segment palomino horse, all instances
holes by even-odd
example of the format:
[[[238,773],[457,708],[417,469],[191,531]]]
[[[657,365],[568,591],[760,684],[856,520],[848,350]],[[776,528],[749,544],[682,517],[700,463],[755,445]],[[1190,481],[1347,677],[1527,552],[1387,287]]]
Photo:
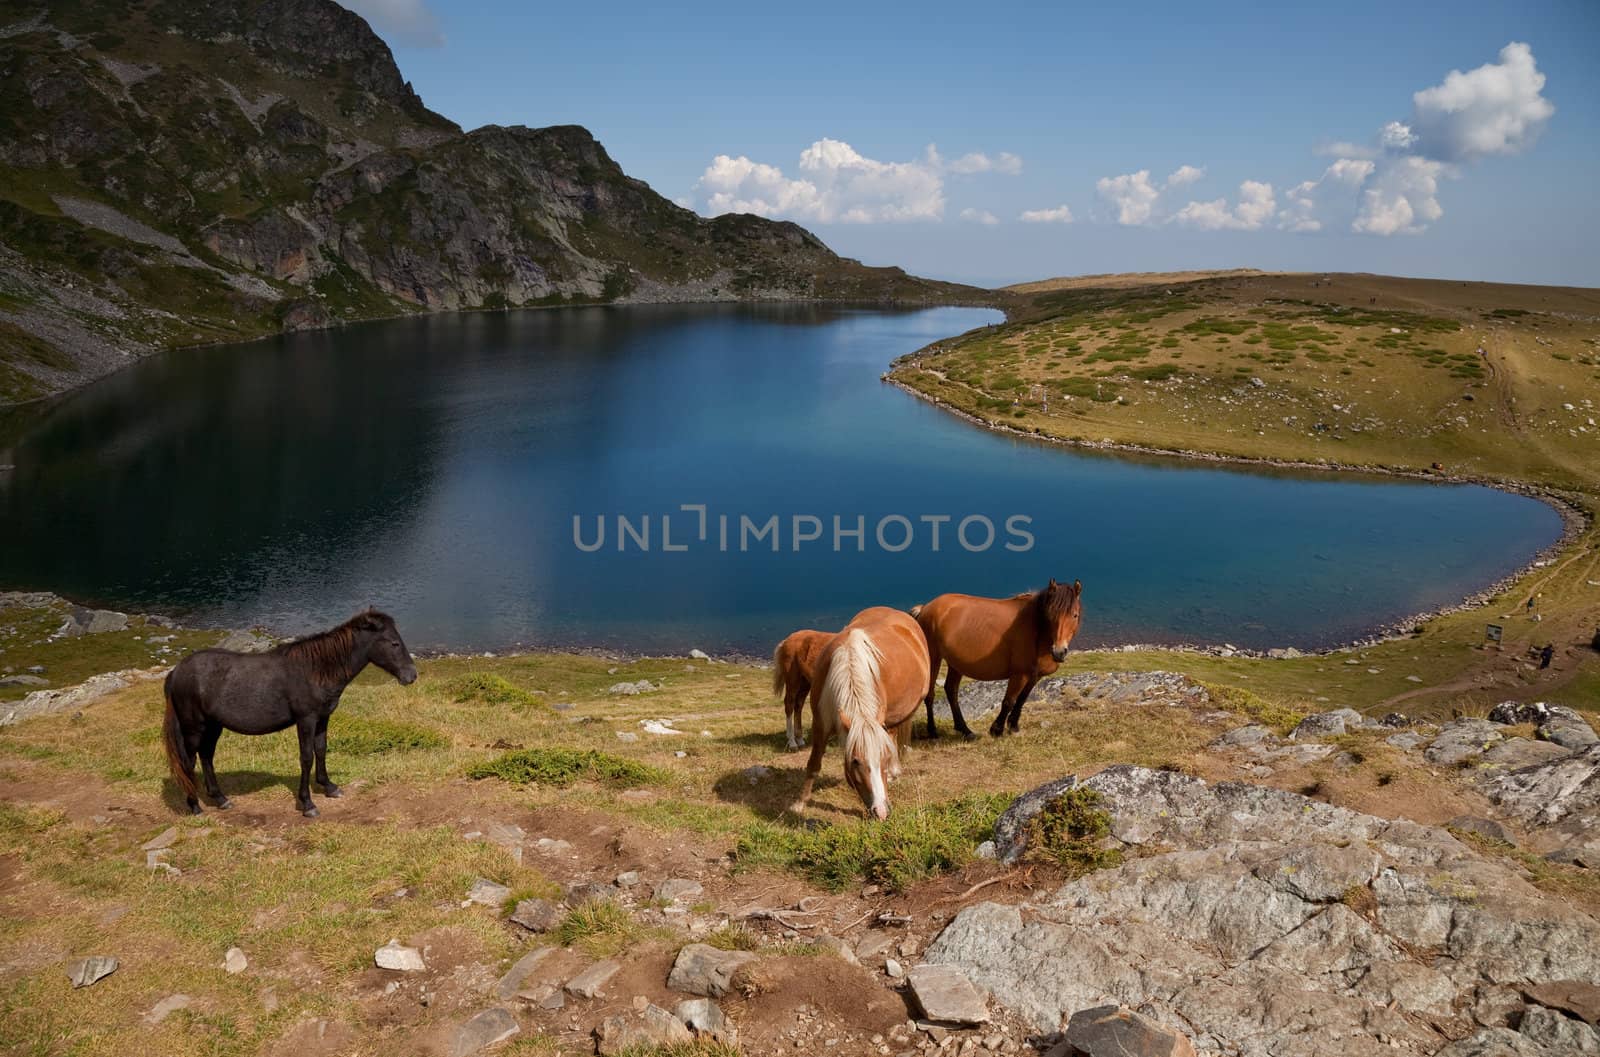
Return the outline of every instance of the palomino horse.
[[[811,751],[802,788],[792,810],[797,814],[804,812],[833,732],[843,729],[846,780],[876,819],[885,819],[889,812],[887,782],[900,774],[900,749],[905,745],[921,696],[929,655],[926,641],[915,620],[902,610],[874,606],[860,612],[824,645],[817,662],[811,693],[812,712]]]
[[[1065,587],[1052,579],[1044,589],[1004,600],[948,593],[911,610],[926,637],[931,655],[925,698],[929,737],[938,737],[934,716],[934,703],[941,658],[949,664],[945,688],[956,730],[968,739],[975,737],[967,726],[958,703],[957,690],[963,677],[979,680],[1009,680],[1005,696],[989,733],[999,738],[1008,729],[1016,733],[1023,704],[1040,678],[1055,672],[1081,622],[1081,580]]]
[[[773,694],[781,697],[785,706],[787,746],[791,752],[802,747],[802,711],[816,672],[816,663],[824,646],[834,637],[833,633],[811,630],[800,630],[792,633],[779,644],[773,655]]]
[[[173,776],[184,793],[190,813],[201,813],[194,770],[196,754],[202,762],[207,793],[222,810],[232,805],[218,784],[213,764],[214,750],[223,729],[249,735],[261,735],[297,727],[301,772],[296,805],[307,818],[320,814],[310,799],[310,778],[314,759],[317,782],[329,798],[342,795],[327,773],[325,758],[328,721],[347,685],[370,663],[391,674],[404,686],[415,682],[418,672],[390,616],[370,609],[334,629],[285,644],[265,653],[249,654],[212,649],[195,652],[178,663],[165,680],[164,744]]]

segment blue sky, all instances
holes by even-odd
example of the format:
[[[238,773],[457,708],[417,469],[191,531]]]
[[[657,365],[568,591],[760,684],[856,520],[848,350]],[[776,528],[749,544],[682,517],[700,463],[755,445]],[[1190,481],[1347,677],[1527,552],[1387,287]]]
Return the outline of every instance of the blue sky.
[[[1118,12],[1104,5],[810,3],[801,14],[740,3],[566,5],[428,0],[349,0],[391,44],[403,71],[431,107],[470,128],[485,124],[585,124],[629,173],[703,214],[738,209],[798,220],[848,256],[984,286],[1061,274],[1246,266],[1600,286],[1600,5],[1590,0],[1550,3],[1147,4]]]

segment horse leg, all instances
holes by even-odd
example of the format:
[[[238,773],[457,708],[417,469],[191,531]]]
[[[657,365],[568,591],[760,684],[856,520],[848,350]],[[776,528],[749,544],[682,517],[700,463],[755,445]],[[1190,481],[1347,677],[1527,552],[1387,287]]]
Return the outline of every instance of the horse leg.
[[[183,730],[184,754],[184,768],[192,783],[194,779],[206,732],[211,723],[209,719],[201,718],[200,722],[184,725]],[[191,814],[201,814],[199,799],[190,796],[188,803]],[[209,781],[207,791],[210,795]],[[206,772],[209,776],[209,766]]]
[[[323,788],[325,797],[336,798],[342,795],[341,789],[331,781],[327,771],[325,757],[327,736],[328,716],[323,716],[318,720],[315,730],[314,741],[315,765],[315,782]]]
[[[992,737],[1001,737],[1005,732],[1007,717],[1029,677],[1025,675],[1017,674],[1010,677],[1005,695],[996,717],[989,730]]]
[[[214,768],[214,751],[223,730],[221,723],[213,719],[208,719],[205,724],[198,748],[198,752],[203,768],[206,791],[219,809],[226,809],[232,806],[231,802],[221,789]]]
[[[811,750],[806,767],[806,772],[799,795],[789,809],[796,815],[803,814],[811,796],[816,778],[821,769],[831,733],[814,713],[811,737]]]
[[[794,686],[787,692],[785,701],[786,717],[787,747],[791,752],[799,749],[804,745],[803,734],[803,713],[810,688],[809,682],[803,678],[796,678]]]
[[[318,817],[319,812],[311,800],[310,783],[315,753],[314,747],[316,732],[317,718],[315,714],[309,714],[296,721],[301,767],[301,774],[295,803],[304,816],[310,818]]]
[[[928,689],[924,700],[927,717],[927,734],[930,739],[935,739],[939,737],[934,714],[934,704],[938,687],[937,678],[940,668],[942,657],[938,647],[935,643],[929,640],[930,670]]]
[[[966,740],[974,740],[976,736],[969,727],[960,708],[958,696],[958,689],[963,677],[961,673],[950,667],[947,672],[945,687],[946,696],[951,708],[953,722],[956,730]]]
[[[1019,729],[1019,721],[1022,708],[1038,681],[1038,675],[1029,677],[1012,706],[1007,726],[1011,733],[1017,733]]]

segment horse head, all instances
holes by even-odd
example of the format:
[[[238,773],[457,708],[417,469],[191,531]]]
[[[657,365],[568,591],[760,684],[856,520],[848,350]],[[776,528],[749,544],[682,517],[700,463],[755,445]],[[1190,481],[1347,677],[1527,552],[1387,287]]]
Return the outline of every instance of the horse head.
[[[845,736],[845,774],[847,782],[860,798],[871,815],[880,820],[887,819],[889,812],[887,780],[900,772],[899,756],[893,737],[879,723],[862,721],[852,724]]]
[[[1048,643],[1051,656],[1058,663],[1065,659],[1072,639],[1078,631],[1081,621],[1081,580],[1069,585],[1062,585],[1052,578],[1038,596],[1041,643]]]
[[[397,629],[394,619],[385,614],[369,608],[355,620],[357,629],[373,636],[368,655],[369,661],[393,676],[403,685],[410,685],[416,681],[418,674],[415,664]]]

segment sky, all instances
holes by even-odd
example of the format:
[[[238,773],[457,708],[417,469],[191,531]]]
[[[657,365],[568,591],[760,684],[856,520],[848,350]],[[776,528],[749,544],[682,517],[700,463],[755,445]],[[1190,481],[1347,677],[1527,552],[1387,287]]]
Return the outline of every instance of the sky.
[[[1139,4],[810,3],[802,9],[734,3],[562,5],[496,0],[346,0],[391,44],[402,71],[430,107],[470,129],[484,125],[586,125],[627,172],[701,215],[746,211],[800,222],[844,255],[933,277],[990,286],[1058,275],[1228,267],[1375,273],[1600,287],[1600,3],[1588,0],[1542,2]]]

